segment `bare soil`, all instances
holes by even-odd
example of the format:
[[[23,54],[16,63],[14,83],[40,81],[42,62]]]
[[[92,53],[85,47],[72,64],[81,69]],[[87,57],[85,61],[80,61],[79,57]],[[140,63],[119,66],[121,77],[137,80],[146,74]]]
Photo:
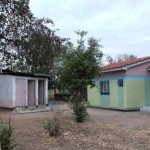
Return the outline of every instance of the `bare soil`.
[[[14,128],[14,132],[13,137],[15,139],[16,145],[15,150],[101,150],[99,149],[106,150],[112,150],[116,149],[121,150],[129,149],[146,150],[150,150],[150,113],[145,113],[137,111],[131,112],[126,112],[113,110],[109,110],[93,108],[87,108],[90,115],[88,119],[85,123],[80,124],[75,122],[73,118],[70,110],[65,103],[60,103],[54,106],[54,110],[49,112],[43,112],[24,114],[13,114],[12,111],[6,110],[0,110],[0,119],[4,119],[2,120],[6,122],[11,114],[11,121]],[[61,120],[61,135],[57,137],[49,137],[48,133],[44,130],[43,126],[43,122],[54,115],[54,114],[59,111]]]

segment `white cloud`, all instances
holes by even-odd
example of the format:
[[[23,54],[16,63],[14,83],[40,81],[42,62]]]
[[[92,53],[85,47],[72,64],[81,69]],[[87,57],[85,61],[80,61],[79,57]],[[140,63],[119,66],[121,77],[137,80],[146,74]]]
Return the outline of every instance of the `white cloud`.
[[[92,1],[86,0],[47,0],[31,0],[30,4],[32,12],[38,17],[47,17],[51,18],[54,22],[56,26],[54,27],[60,29],[58,34],[63,37],[70,37],[75,43],[76,37],[74,31],[79,30],[77,29],[83,30],[87,30],[90,36],[93,36],[99,39],[102,39],[102,44],[104,47],[103,49],[105,53],[111,53],[114,55],[125,52],[128,53],[132,53],[139,56],[150,55],[150,37],[149,39],[150,31],[150,1],[148,0],[104,0],[90,0]]]

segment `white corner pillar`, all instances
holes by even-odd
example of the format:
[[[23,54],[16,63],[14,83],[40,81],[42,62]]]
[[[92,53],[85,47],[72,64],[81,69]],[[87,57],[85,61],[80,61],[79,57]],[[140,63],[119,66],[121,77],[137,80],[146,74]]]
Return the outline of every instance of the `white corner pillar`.
[[[44,89],[45,93],[44,91],[45,95],[44,93],[45,104],[48,105],[48,79],[46,79],[45,82],[44,86],[45,84],[45,89],[44,87],[45,91]]]
[[[26,78],[26,91],[25,104],[26,109],[28,106],[28,80]]]
[[[37,108],[38,106],[38,80],[36,80],[35,83],[35,104]]]

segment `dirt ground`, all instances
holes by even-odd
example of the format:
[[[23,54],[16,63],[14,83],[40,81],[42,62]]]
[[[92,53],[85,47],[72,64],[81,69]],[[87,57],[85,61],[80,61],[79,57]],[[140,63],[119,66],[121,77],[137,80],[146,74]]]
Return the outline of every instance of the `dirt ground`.
[[[127,149],[150,150],[150,113],[145,113],[137,111],[131,112],[127,112],[111,110],[100,109],[94,108],[87,108],[90,115],[88,119],[85,123],[80,124],[75,122],[73,118],[69,109],[66,104],[61,104],[61,103],[54,106],[54,110],[49,112],[45,112],[25,114],[13,114],[9,111],[0,110],[0,118],[4,120],[4,121],[8,120],[9,116],[11,115],[12,124],[14,128],[14,132],[13,136],[15,140],[16,144],[15,150],[101,150],[99,149],[106,150],[115,150],[113,149],[123,150]],[[49,137],[48,133],[43,129],[43,121],[53,116],[58,111],[60,112],[61,116],[60,115],[61,121],[61,135],[57,137]]]

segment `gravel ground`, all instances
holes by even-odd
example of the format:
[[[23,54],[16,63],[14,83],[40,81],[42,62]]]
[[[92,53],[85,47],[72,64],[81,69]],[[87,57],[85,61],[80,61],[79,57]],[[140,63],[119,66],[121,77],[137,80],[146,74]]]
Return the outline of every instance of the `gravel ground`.
[[[14,148],[17,150],[101,150],[99,149],[106,150],[112,150],[116,149],[120,150],[127,149],[150,150],[150,113],[145,113],[137,111],[131,112],[127,112],[111,110],[100,109],[94,108],[87,108],[90,115],[88,119],[85,123],[79,124],[75,122],[67,105],[63,103],[58,103],[60,104],[55,105],[54,110],[49,112],[34,113],[24,114],[14,114],[8,110],[0,110],[0,119],[7,121],[11,114],[11,121],[14,128],[14,132],[13,136],[15,140],[17,146]],[[53,116],[56,112],[60,112],[61,124],[61,135],[57,137],[49,137],[46,132],[43,128],[43,121]]]

